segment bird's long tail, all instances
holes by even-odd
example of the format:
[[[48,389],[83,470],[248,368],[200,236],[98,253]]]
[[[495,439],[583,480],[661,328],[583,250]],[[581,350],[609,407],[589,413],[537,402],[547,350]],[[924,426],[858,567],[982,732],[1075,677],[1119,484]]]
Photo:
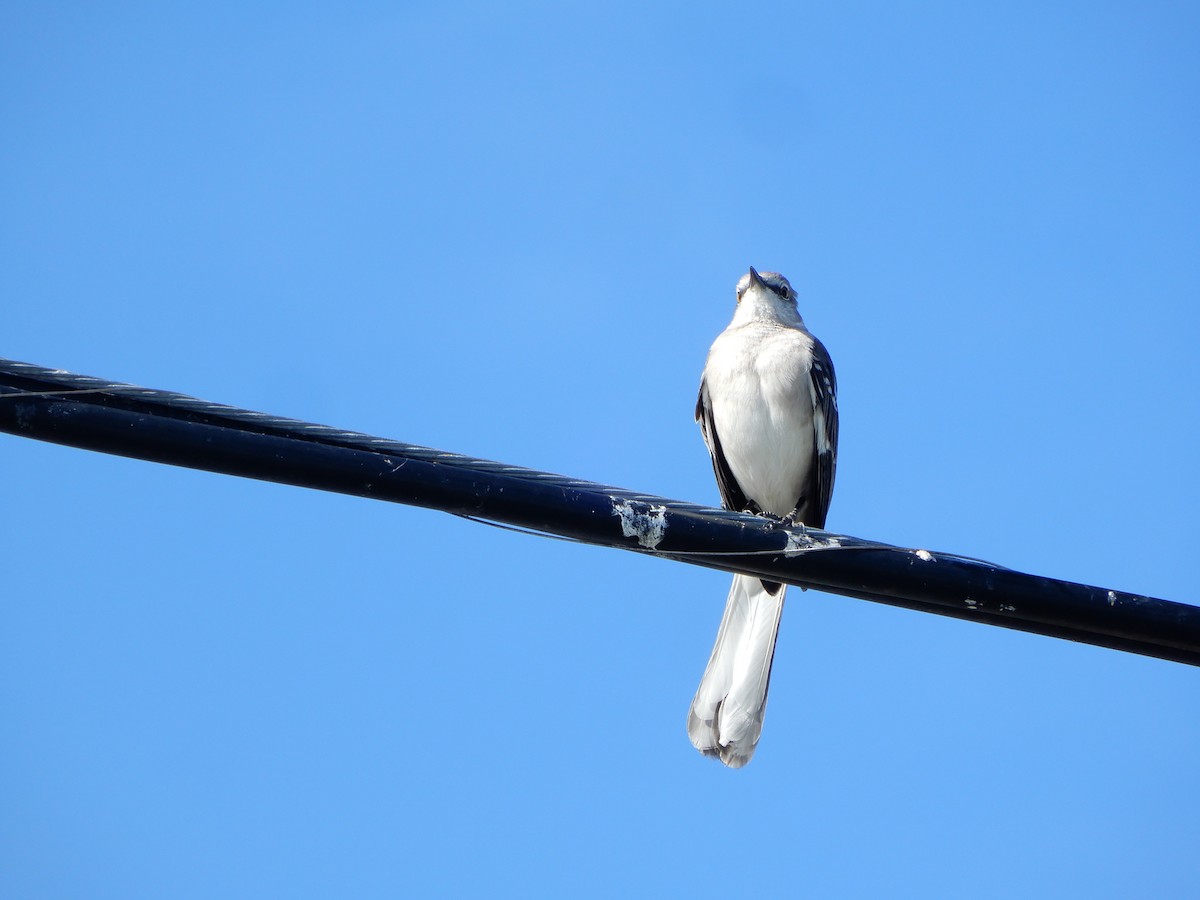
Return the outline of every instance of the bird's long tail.
[[[775,584],[776,592],[773,596],[758,578],[735,575],[711,656],[692,703],[688,718],[688,734],[694,746],[706,755],[719,757],[726,766],[741,767],[751,759],[761,733],[776,638],[783,606],[785,586]]]

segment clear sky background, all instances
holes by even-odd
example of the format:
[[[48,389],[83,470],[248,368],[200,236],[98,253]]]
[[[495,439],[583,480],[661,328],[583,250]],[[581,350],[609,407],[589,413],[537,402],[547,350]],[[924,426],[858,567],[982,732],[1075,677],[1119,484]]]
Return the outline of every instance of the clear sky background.
[[[4,4],[0,11],[0,280],[4,356],[695,501],[718,500],[692,409],[705,352],[732,312],[734,284],[749,265],[785,272],[839,369],[843,445],[829,528],[861,537],[982,557],[1022,570],[1196,603],[1200,220],[1200,13],[1188,4],[509,4]],[[522,896],[1194,897],[1200,874],[1200,672],[1190,667],[812,592],[788,597],[763,741],[749,768],[730,772],[690,748],[684,716],[714,638],[729,577],[684,565],[502,532],[439,513],[126,460],[0,435],[3,583],[0,595],[0,893],[15,898]]]

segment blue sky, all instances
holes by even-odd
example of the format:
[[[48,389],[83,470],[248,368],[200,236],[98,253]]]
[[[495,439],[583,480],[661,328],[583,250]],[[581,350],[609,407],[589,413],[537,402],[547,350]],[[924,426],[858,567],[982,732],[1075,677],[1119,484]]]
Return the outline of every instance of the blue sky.
[[[732,312],[734,283],[749,265],[785,272],[839,369],[843,444],[829,528],[866,538],[967,554],[1047,575],[1195,603],[1200,265],[1200,13],[1181,4],[638,4],[12,5],[0,11],[0,296],[6,298],[4,356],[690,500],[716,502],[716,485],[692,413],[703,355]],[[763,740],[750,767],[729,772],[691,750],[683,720],[718,624],[728,576],[664,561],[505,533],[438,513],[176,469],[0,436],[5,582],[0,615],[0,885],[10,897],[286,897],[722,895],[1190,897],[1199,877],[1200,673],[1189,667],[811,592],[788,598]]]

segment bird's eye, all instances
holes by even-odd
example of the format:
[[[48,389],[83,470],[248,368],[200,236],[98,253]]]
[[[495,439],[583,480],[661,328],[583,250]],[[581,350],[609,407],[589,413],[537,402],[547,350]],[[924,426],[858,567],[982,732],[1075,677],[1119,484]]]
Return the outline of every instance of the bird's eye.
[[[792,291],[789,285],[784,284],[777,289],[777,293],[785,300],[790,300],[792,296]]]

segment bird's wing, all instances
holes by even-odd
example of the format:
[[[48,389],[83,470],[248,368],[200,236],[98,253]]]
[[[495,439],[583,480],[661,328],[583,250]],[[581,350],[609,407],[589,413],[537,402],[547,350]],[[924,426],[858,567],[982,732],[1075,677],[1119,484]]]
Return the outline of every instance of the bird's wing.
[[[836,376],[832,362],[826,348],[814,336],[809,381],[813,410],[815,464],[810,469],[809,483],[799,501],[804,507],[797,517],[806,525],[817,528],[824,528],[834,486],[839,427]]]
[[[706,380],[702,379],[695,412],[695,417],[701,428],[703,438],[710,453],[723,507],[729,510],[759,512],[757,504],[749,500],[738,483],[724,455],[716,428]]]

